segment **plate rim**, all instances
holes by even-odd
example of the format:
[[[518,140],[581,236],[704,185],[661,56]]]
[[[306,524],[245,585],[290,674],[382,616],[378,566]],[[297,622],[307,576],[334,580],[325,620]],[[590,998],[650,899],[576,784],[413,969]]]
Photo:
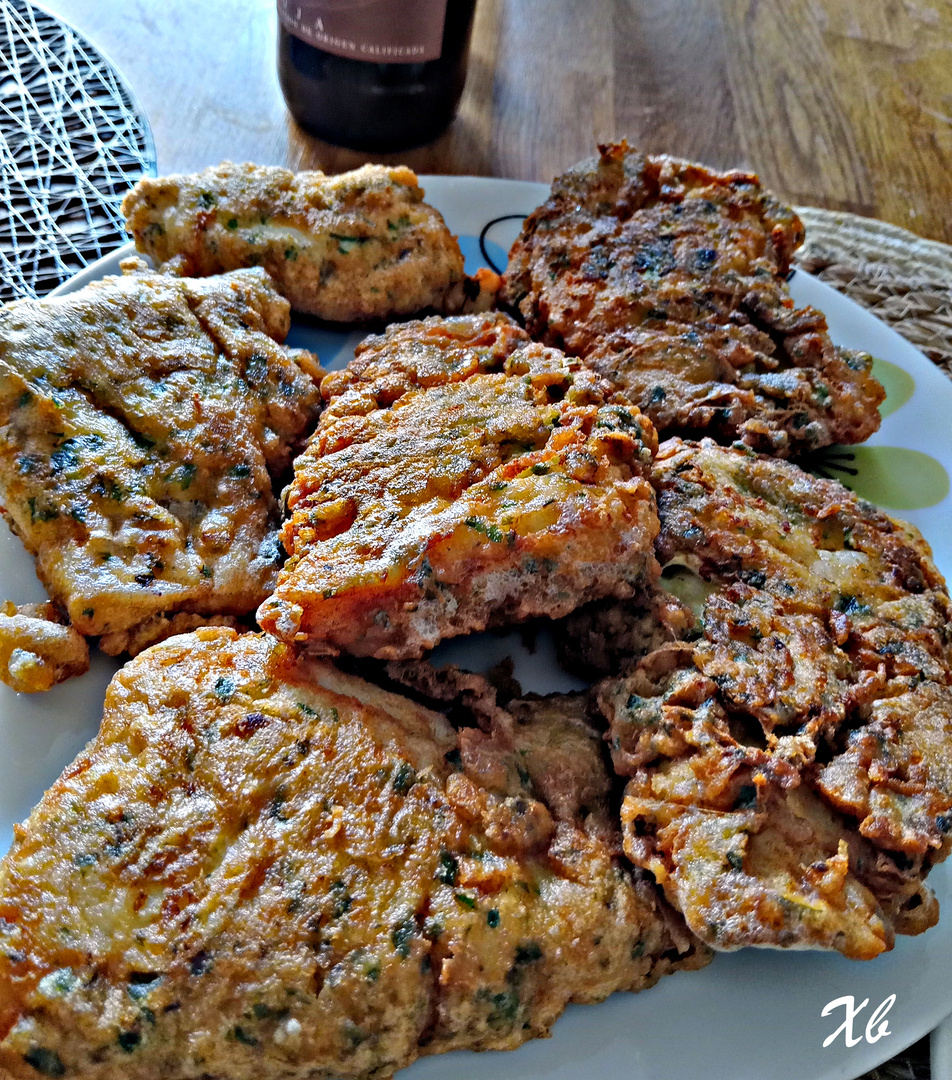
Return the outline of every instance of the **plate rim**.
[[[888,1060],[936,1027],[945,1018],[952,1015],[952,978],[945,978],[945,988],[949,995],[940,1005],[937,997],[933,1008],[926,1014],[930,1019],[904,1025],[900,1039],[895,1042],[890,1040],[886,1056],[869,1046],[858,1054],[851,1051],[848,1059],[839,1054],[830,1056],[830,1067],[819,1074],[811,1074],[811,1080],[836,1080],[858,1076]],[[531,200],[530,211],[542,201],[550,186],[539,182],[492,177],[443,174],[420,174],[419,179],[428,199],[438,203],[445,194],[461,187],[469,187],[483,197],[503,197],[504,192],[512,193],[509,197]],[[876,334],[886,333],[885,343],[901,356],[900,366],[913,365],[912,375],[918,380],[920,371],[933,373],[945,382],[944,391],[952,402],[952,385],[921,352],[893,329],[850,299],[801,269],[796,269],[794,281],[799,276],[818,286],[820,295],[827,291],[848,307],[859,320],[875,326]],[[139,256],[134,244],[130,241],[92,263],[47,295],[54,298],[67,295],[88,284],[118,270],[118,263],[126,257]],[[422,1060],[399,1073],[421,1078],[429,1071],[435,1080],[437,1070],[458,1072],[461,1077],[471,1075],[470,1066],[456,1067],[466,1058],[477,1058],[474,1052],[456,1052],[453,1060],[448,1064],[446,1054]],[[672,982],[679,986],[693,975],[703,977],[705,970],[693,973],[676,973],[677,980],[664,979],[652,991],[652,1000],[663,1001],[665,997],[679,997],[684,996],[672,990]],[[556,1035],[562,1027],[575,1026],[568,1016],[578,1010],[585,1010],[585,1027],[592,1028],[588,1006],[570,1006],[565,1018],[559,1020],[554,1029]],[[539,1044],[535,1040],[518,1049],[522,1057],[515,1060],[516,1067],[525,1071],[525,1064],[532,1055],[524,1052]],[[488,1063],[494,1055],[512,1063],[511,1051],[492,1051],[479,1057],[480,1063]],[[615,1002],[614,1008],[621,1008],[617,1002],[637,1001],[642,996],[616,994],[608,1001]],[[951,909],[945,915],[946,926],[952,923],[952,893],[943,902],[943,908]],[[481,1066],[472,1075],[483,1076],[494,1075],[493,1070]],[[733,958],[723,955],[715,960],[723,967],[727,967]],[[780,960],[780,952],[769,952],[769,960]],[[738,953],[733,956],[749,959],[753,949],[744,954]],[[743,970],[746,963],[742,960],[732,965]],[[863,972],[871,970],[869,965],[862,965]],[[858,970],[854,962],[844,961],[855,966],[850,970]],[[950,870],[945,866],[945,875],[946,880]],[[833,964],[827,966],[836,967],[836,958],[832,958]],[[856,1067],[847,1063],[855,1059]],[[599,1007],[603,1009],[610,1003],[606,1002]]]

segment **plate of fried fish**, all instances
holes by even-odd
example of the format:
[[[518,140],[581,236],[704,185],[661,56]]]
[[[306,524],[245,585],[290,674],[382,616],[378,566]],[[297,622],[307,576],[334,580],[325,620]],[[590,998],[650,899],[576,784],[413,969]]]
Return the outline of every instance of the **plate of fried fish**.
[[[792,263],[803,225],[747,172],[720,173],[615,143],[547,185],[451,177],[416,178],[408,169],[371,166],[338,177],[227,163],[192,176],[142,180],[123,205],[135,243],[93,266],[47,301],[18,301],[0,311],[0,492],[11,534],[1,537],[0,833],[10,852],[0,864],[0,1075],[19,1078],[243,1077],[508,1076],[655,1078],[856,1077],[924,1035],[952,1009],[947,856],[952,828],[952,607],[948,596],[952,386],[910,344]]]

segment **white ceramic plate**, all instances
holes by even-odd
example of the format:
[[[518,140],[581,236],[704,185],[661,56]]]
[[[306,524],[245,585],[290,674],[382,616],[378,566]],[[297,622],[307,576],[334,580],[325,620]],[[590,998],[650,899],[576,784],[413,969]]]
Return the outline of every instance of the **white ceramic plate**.
[[[937,927],[918,938],[900,938],[893,952],[868,963],[850,962],[837,955],[752,950],[718,957],[705,971],[671,976],[641,995],[618,994],[599,1006],[570,1006],[549,1040],[533,1042],[512,1053],[460,1053],[422,1060],[402,1075],[414,1080],[509,1080],[514,1073],[531,1080],[574,1080],[593,1075],[602,1080],[849,1080],[884,1062],[929,1031],[952,1010],[952,878],[944,866],[931,877],[945,914]],[[856,477],[837,472],[865,496],[916,523],[932,545],[941,570],[952,578],[952,519],[948,477],[952,472],[952,384],[919,352],[875,318],[818,281],[798,271],[791,285],[797,302],[814,304],[826,312],[835,342],[868,350],[887,362],[877,368],[890,390],[882,430],[851,459],[830,458],[829,464],[858,469]],[[105,685],[117,664],[98,656],[90,674],[32,698],[0,686],[0,850],[8,845],[13,822],[22,818],[97,728]],[[488,252],[501,262],[520,225],[517,218],[489,223],[506,215],[524,215],[545,198],[545,185],[490,179],[425,177],[428,200],[442,210],[451,228],[460,234],[470,272],[481,264],[478,239],[484,228]],[[544,692],[578,686],[554,668],[545,642],[530,656],[515,636],[447,644],[440,655],[483,668],[511,650],[516,654],[516,672],[526,689]],[[14,536],[0,532],[0,598],[21,601],[44,599],[30,560]],[[345,365],[360,334],[344,334],[297,323],[291,342],[314,347],[327,367]],[[128,247],[94,264],[58,291],[66,293],[117,269]],[[845,1020],[845,1005],[821,1015],[828,1002],[849,997],[857,1010],[850,1047],[842,1031],[826,1049],[823,1044]],[[866,1031],[867,1024],[879,1004],[894,996],[891,1009]]]

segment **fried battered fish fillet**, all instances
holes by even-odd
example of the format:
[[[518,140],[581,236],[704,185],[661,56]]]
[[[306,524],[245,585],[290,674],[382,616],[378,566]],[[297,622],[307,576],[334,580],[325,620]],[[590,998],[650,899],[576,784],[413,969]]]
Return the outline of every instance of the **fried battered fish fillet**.
[[[797,216],[766,193],[753,173],[718,173],[696,164],[637,152],[623,142],[600,147],[600,156],[574,167],[554,182],[550,199],[529,216],[511,253],[502,297],[520,312],[532,337],[583,358],[590,367],[615,381],[652,420],[661,435],[709,435],[721,442],[741,441],[755,449],[782,456],[831,444],[862,442],[878,429],[884,390],[870,374],[871,357],[832,345],[823,314],[811,308],[795,309],[785,282],[792,254],[804,238]]]
[[[0,605],[0,679],[17,692],[35,693],[45,691],[68,679],[85,673],[89,668],[89,649],[85,638],[65,623],[52,603],[15,605],[8,601]]]
[[[289,308],[259,268],[196,281],[151,273],[135,260],[124,277],[110,277],[59,299],[17,301],[0,309],[0,496],[10,524],[36,558],[37,572],[52,597],[83,635],[103,635],[102,647],[116,654],[142,638],[141,627],[150,621],[159,637],[174,613],[241,615],[252,611],[273,588],[281,553],[277,533],[279,513],[271,482],[284,472],[320,409],[319,366],[311,354],[281,346],[289,326]]]
[[[672,640],[649,653],[628,675],[601,683],[598,698],[610,725],[614,767],[629,779],[623,807],[626,852],[637,865],[651,870],[694,933],[719,950],[749,945],[835,949],[851,957],[869,958],[892,947],[894,933],[918,933],[936,923],[938,904],[923,878],[948,853],[952,826],[952,604],[925,542],[912,527],[893,520],[833,481],[815,479],[792,464],[736,450],[672,439],[661,446],[653,476],[662,520],[657,552],[666,569],[679,571],[669,582],[701,615],[688,640]],[[685,590],[688,575],[702,584]]]
[[[94,1080],[216,1077],[243,1080],[385,1077],[419,1056],[457,1048],[510,1048],[546,1032],[569,1001],[596,1002],[618,989],[642,989],[670,970],[702,964],[707,954],[683,929],[673,937],[655,887],[627,872],[569,803],[547,798],[544,768],[523,785],[508,749],[492,741],[473,748],[438,714],[321,663],[301,661],[270,637],[210,629],[168,640],[126,665],[109,686],[101,732],[16,831],[13,848],[0,865],[0,1073],[19,1080],[48,1076]]]
[[[307,449],[297,460],[287,500],[290,517],[281,536],[289,555],[273,596],[258,609],[260,625],[285,641],[302,643],[314,653],[402,658],[419,656],[442,638],[539,615],[557,617],[598,596],[629,596],[640,578],[655,568],[652,543],[658,527],[653,494],[645,476],[657,444],[654,430],[637,409],[616,398],[605,381],[562,353],[531,342],[507,316],[495,314],[409,322],[363,341],[348,369],[330,374],[321,384],[327,407]]]
[[[590,693],[555,693],[545,696],[523,695],[518,683],[499,670],[486,675],[451,666],[438,667],[426,659],[417,661],[390,661],[385,668],[387,677],[425,706],[439,709],[452,718],[457,728],[462,762],[467,773],[490,790],[516,797],[531,795],[543,801],[556,820],[573,825],[601,843],[614,857],[622,857],[623,845],[617,806],[613,805],[614,776],[604,739],[604,721],[592,707]],[[658,908],[676,942],[682,965],[703,966],[712,955],[685,927],[684,920],[658,897]],[[643,883],[652,880],[644,871],[635,871],[635,879]],[[518,696],[508,696],[512,688]]]
[[[294,173],[281,168],[226,162],[196,174],[142,179],[126,197],[121,207],[139,251],[190,276],[202,276],[254,265],[264,266],[294,309],[333,321],[352,322],[390,318],[429,310],[456,313],[479,294],[479,282],[465,278],[461,251],[438,211],[427,205],[415,174],[409,168],[370,165],[330,178],[319,171]]]

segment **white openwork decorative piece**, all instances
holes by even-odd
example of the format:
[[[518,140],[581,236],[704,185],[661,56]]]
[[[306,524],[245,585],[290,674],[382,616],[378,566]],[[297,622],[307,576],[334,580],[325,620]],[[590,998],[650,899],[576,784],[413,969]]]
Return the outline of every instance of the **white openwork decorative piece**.
[[[155,175],[155,156],[151,131],[133,95],[111,63],[74,29],[26,0],[0,0],[0,300],[43,295],[126,239],[119,207],[123,194],[143,174]]]

